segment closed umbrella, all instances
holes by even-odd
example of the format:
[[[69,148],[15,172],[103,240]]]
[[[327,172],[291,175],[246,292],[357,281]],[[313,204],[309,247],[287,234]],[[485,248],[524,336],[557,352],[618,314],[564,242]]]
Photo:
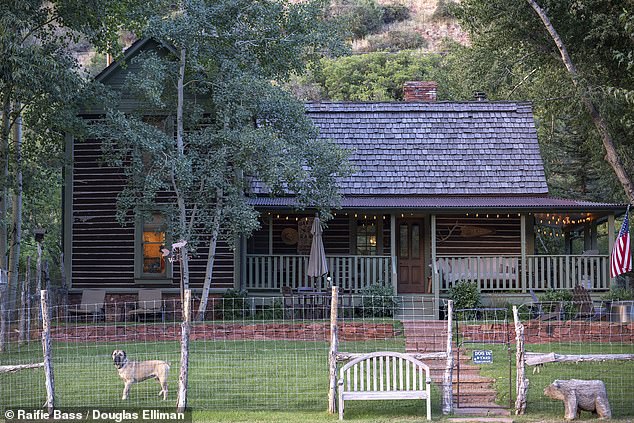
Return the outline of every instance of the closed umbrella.
[[[315,216],[311,231],[312,235],[313,235],[312,240],[308,266],[307,273],[308,276],[318,278],[328,273],[328,265],[326,259],[322,238],[322,230],[319,217]]]

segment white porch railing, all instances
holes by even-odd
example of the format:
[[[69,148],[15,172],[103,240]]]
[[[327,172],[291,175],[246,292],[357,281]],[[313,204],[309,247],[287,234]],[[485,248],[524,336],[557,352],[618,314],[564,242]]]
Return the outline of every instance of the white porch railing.
[[[440,290],[445,291],[455,283],[459,281],[475,281],[479,282],[481,291],[504,291],[520,289],[520,280],[519,265],[521,260],[520,256],[470,256],[466,257],[444,256],[438,256],[436,264],[440,285]]]
[[[246,258],[246,289],[265,289],[280,290],[284,286],[293,288],[306,287],[327,288],[325,278],[316,280],[306,275],[309,257],[301,255],[256,255],[248,254]],[[329,274],[343,292],[358,293],[364,288],[375,283],[390,284],[392,271],[389,256],[327,256]]]
[[[609,272],[609,255],[527,255],[523,264],[521,256],[437,256],[436,267],[440,290],[445,291],[455,283],[462,280],[479,282],[481,291],[517,291],[526,292],[530,289],[539,290],[553,289],[560,290],[571,290],[577,285],[582,285],[591,290],[608,290],[610,285]]]
[[[590,290],[608,290],[610,285],[609,272],[609,255],[575,255],[536,256],[532,255],[526,257],[527,289],[532,288],[536,290],[553,289],[573,289],[575,285],[579,284]]]

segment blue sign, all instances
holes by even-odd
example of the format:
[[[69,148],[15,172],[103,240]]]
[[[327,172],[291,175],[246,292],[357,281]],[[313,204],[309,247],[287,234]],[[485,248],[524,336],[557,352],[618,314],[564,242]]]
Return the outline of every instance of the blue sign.
[[[474,364],[492,364],[493,362],[492,350],[474,350],[473,352],[472,359]]]

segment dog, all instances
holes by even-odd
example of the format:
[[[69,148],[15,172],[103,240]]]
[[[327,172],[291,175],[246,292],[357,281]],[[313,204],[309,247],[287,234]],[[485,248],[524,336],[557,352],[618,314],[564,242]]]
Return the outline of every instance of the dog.
[[[125,384],[122,399],[127,400],[130,391],[131,385],[154,377],[159,383],[161,387],[161,391],[159,391],[159,396],[163,395],[163,400],[167,400],[168,390],[168,377],[170,366],[167,362],[160,360],[134,361],[129,361],[124,350],[113,350],[112,357],[115,365],[118,371],[119,376],[124,380]]]

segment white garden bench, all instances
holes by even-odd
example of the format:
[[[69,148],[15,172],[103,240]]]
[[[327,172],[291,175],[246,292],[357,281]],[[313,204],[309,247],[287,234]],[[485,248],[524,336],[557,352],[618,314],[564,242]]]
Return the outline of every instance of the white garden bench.
[[[378,400],[419,399],[426,400],[427,420],[431,420],[431,383],[429,366],[407,354],[395,352],[373,352],[358,357],[345,364],[340,370],[340,377],[338,383],[339,419],[343,421],[344,405],[345,400]]]

